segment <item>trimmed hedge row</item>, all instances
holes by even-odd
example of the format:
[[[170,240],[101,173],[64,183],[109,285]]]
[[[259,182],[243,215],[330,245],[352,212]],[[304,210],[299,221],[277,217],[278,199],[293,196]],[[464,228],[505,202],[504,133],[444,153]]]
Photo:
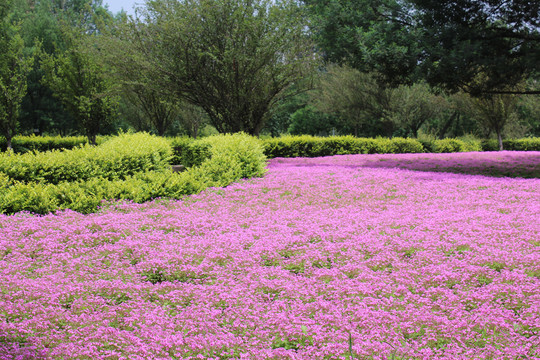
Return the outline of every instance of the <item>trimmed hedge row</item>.
[[[476,140],[464,141],[459,139],[447,138],[448,139],[432,140],[419,140],[424,148],[424,152],[431,153],[442,153],[461,152],[482,151],[481,142]]]
[[[505,150],[518,151],[540,151],[540,137],[532,138],[513,139],[503,140],[503,147]],[[499,148],[498,141],[493,139],[487,140],[481,140],[481,146],[483,151],[497,151]]]
[[[13,180],[24,182],[41,182],[55,184],[62,182],[78,181],[98,177],[102,177],[111,180],[124,178],[142,171],[158,171],[168,168],[172,152],[169,143],[166,139],[143,133],[123,134],[109,140],[98,146],[91,146],[87,144],[70,150],[55,150],[48,152],[38,152],[21,154],[5,153],[0,154],[0,173],[4,173]]]
[[[307,136],[284,136],[282,137],[262,140],[264,145],[266,155],[270,157],[286,157],[303,156],[310,157],[343,154],[366,153],[426,152],[431,153],[481,151],[498,151],[497,139],[480,140],[443,139],[441,140],[392,138],[394,139],[380,138],[375,139],[367,138],[356,138],[349,136],[330,137],[326,138]],[[36,151],[42,152],[53,150],[71,149],[85,145],[88,140],[84,137],[18,136],[13,139],[14,153],[22,153]],[[200,165],[210,154],[208,147],[191,138],[183,137],[169,139],[173,150],[172,164],[182,164],[188,167]],[[540,138],[524,138],[503,140],[504,150],[527,151],[540,151]],[[107,137],[98,137],[98,144],[105,142]],[[5,149],[5,140],[0,137],[0,146]],[[423,146],[419,152],[417,141]]]
[[[322,138],[305,135],[303,136],[287,136],[263,140],[263,144],[265,148],[265,153],[269,158],[280,157],[313,157],[346,154],[364,154],[387,153],[416,153],[423,152],[423,147],[421,143],[414,139],[395,138],[391,139],[385,138],[356,138],[352,136],[346,136],[330,137]]]
[[[313,157],[346,154],[420,153],[424,152],[439,153],[481,151],[498,151],[498,144],[496,140],[470,140],[466,141],[458,139],[424,140],[397,138],[357,138],[350,136],[328,137],[322,137],[304,136],[287,136],[262,140],[266,155],[270,158],[279,157]],[[513,140],[503,140],[505,150],[526,151],[540,151],[540,138],[525,138]]]
[[[121,179],[117,177],[110,179],[103,176],[69,182],[65,181],[55,184],[42,181],[26,183],[15,180],[0,172],[0,213],[10,214],[24,210],[40,214],[45,214],[56,210],[70,209],[83,213],[95,212],[106,200],[128,200],[140,203],[156,198],[179,198],[185,195],[197,193],[209,187],[221,187],[243,178],[249,178],[263,175],[265,171],[266,161],[261,144],[257,139],[243,134],[212,136],[200,141],[200,146],[209,149],[210,155],[197,166],[192,167],[181,173],[173,173],[170,168],[157,171],[142,171],[125,176]],[[128,141],[126,151],[133,150]],[[159,141],[154,136],[152,141]],[[198,146],[196,141],[193,146]]]
[[[12,148],[15,153],[22,153],[38,151],[38,152],[42,152],[54,150],[63,150],[70,149],[84,145],[88,143],[86,136],[72,136],[68,137],[54,136],[38,136],[32,135],[30,136],[15,136],[12,140]],[[5,150],[7,146],[5,138],[0,137],[0,149]],[[98,136],[96,140],[98,145],[106,141],[107,137]]]

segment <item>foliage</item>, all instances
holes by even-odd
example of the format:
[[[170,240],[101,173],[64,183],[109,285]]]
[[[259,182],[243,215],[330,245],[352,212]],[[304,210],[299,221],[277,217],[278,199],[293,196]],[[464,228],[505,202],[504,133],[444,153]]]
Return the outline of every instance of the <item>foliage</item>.
[[[208,187],[221,187],[243,178],[261,176],[265,173],[266,159],[262,148],[257,139],[241,134],[215,136],[196,141],[202,143],[201,148],[209,147],[210,155],[195,166],[182,173],[174,173],[170,170],[168,162],[171,150],[168,140],[145,134],[133,134],[116,137],[97,147],[86,146],[72,151],[0,157],[0,213],[15,213],[23,210],[44,214],[60,209],[70,209],[84,213],[95,212],[104,200],[129,200],[140,203],[159,197],[174,198],[197,193]],[[47,159],[54,166],[45,167]],[[32,182],[17,181],[24,179]]]
[[[180,137],[178,138],[172,138],[171,144],[173,151],[173,157],[171,161],[172,164],[180,164],[186,166],[187,168],[201,165],[203,161],[211,156],[210,149],[210,144],[199,141],[194,141],[192,138]]]
[[[316,63],[311,44],[305,31],[305,21],[296,1],[287,0],[277,3],[267,0],[196,0],[176,1],[150,0],[138,19],[130,22],[127,30],[123,32],[123,39],[133,44],[136,52],[131,58],[136,60],[152,74],[151,78],[163,90],[202,108],[208,115],[213,126],[221,132],[233,132],[244,131],[251,134],[259,134],[269,113],[288,86],[310,76],[311,71]]]
[[[536,137],[536,138],[510,139],[503,140],[503,145],[505,150],[520,151],[540,151],[540,138]],[[483,151],[495,151],[499,149],[499,145],[497,140],[482,140],[482,147]]]
[[[396,128],[401,131],[403,136],[410,136],[416,138],[421,127],[429,121],[437,117],[441,112],[443,108],[444,99],[432,93],[432,89],[425,83],[419,82],[410,86],[402,85],[392,91],[389,108],[385,113],[384,117],[394,123]]]
[[[183,103],[179,105],[180,109],[179,114],[179,120],[183,128],[187,130],[188,134],[195,139],[197,138],[202,127],[208,123],[208,117],[202,108],[188,103],[184,101]]]
[[[290,115],[290,125],[288,129],[288,132],[293,135],[299,135],[304,134],[316,136],[317,135],[331,135],[336,128],[339,122],[336,116],[332,115],[326,114],[316,109],[313,105],[310,104],[297,110]]]
[[[163,136],[170,129],[180,112],[180,99],[172,92],[160,87],[154,76],[153,70],[144,54],[137,52],[136,42],[131,39],[122,38],[118,35],[120,30],[116,27],[111,29],[105,34],[97,38],[100,56],[109,64],[110,75],[114,77],[115,81],[114,86],[116,91],[121,94],[123,99],[138,110],[144,123],[156,132],[159,136]],[[134,124],[136,128],[141,126]]]
[[[42,54],[41,66],[44,70],[44,83],[50,87],[66,108],[82,127],[91,144],[96,144],[96,137],[102,128],[109,124],[116,113],[118,99],[109,92],[112,86],[111,81],[106,75],[103,66],[97,59],[95,54],[90,51],[92,47],[78,30],[65,28],[63,32],[64,41],[71,46],[64,52],[53,55]]]
[[[324,113],[336,115],[342,120],[344,126],[354,129],[354,136],[368,136],[381,135],[380,130],[385,128],[387,133],[383,135],[392,135],[392,124],[384,120],[384,115],[390,107],[391,89],[379,84],[376,80],[374,74],[363,73],[348,66],[334,66],[329,66],[326,73],[322,75],[316,91],[312,93],[312,100],[316,108]]]
[[[19,25],[13,24],[9,16],[5,15],[0,12],[0,133],[5,137],[7,149],[11,149],[13,136],[15,136],[17,128],[22,99],[26,95],[27,87],[27,76],[31,71],[34,60],[32,55],[28,56],[24,53],[24,42],[19,33],[20,31]]]
[[[210,150],[210,157],[202,162],[200,166],[193,168],[194,177],[202,179],[202,181],[209,186],[225,186],[235,181],[243,178],[260,177],[266,172],[266,157],[261,144],[258,139],[241,133],[208,137],[198,141],[203,146],[208,146]]]
[[[461,89],[476,95],[497,91],[512,92],[511,87],[538,73],[540,11],[538,3],[526,0],[514,0],[509,2],[466,0],[370,0],[364,1],[344,0],[304,0],[311,14],[312,26],[319,46],[329,61],[345,63],[363,71],[376,70],[386,82],[394,84],[410,83],[422,77],[433,86],[437,85],[453,91]],[[479,73],[485,74],[487,81],[477,82],[476,78]]]
[[[540,4],[526,0],[514,0],[502,3],[490,0],[445,0],[441,1],[425,0],[410,0],[418,11],[416,27],[424,29],[422,39],[427,55],[422,67],[428,81],[432,84],[440,84],[451,90],[463,89],[474,95],[495,91],[516,92],[512,88],[533,75],[540,70],[537,59],[540,55],[540,31],[538,25],[540,21]],[[480,72],[487,78],[478,83],[475,80]]]
[[[63,137],[59,136],[38,136],[32,135],[30,136],[15,136],[12,140],[12,149],[14,153],[37,152],[43,152],[51,150],[58,150],[71,149],[85,144],[88,142],[87,138],[80,136]],[[6,140],[0,137],[0,148],[5,148]],[[101,144],[104,140],[103,136],[96,139],[97,144]]]
[[[475,116],[478,122],[496,134],[499,144],[499,150],[503,150],[503,144],[502,135],[506,124],[517,117],[516,106],[518,98],[514,95],[506,94],[496,94],[494,95],[486,95],[476,98],[472,98],[470,99]]]
[[[471,151],[482,151],[480,144],[467,143],[461,140],[457,139],[444,139],[440,140],[435,140],[431,145],[431,152],[436,153],[466,152]]]
[[[21,34],[29,51],[35,42],[38,42],[42,52],[50,55],[67,50],[72,45],[65,41],[65,37],[62,33],[62,27],[75,27],[82,30],[85,34],[97,34],[97,24],[107,24],[113,21],[111,14],[104,8],[101,0],[74,0],[36,1],[14,0],[12,15],[20,22]],[[23,99],[19,121],[21,133],[26,134],[58,134],[65,136],[79,133],[84,130],[70,114],[48,86],[43,83],[43,71],[40,62],[36,60],[32,70],[27,79],[28,83],[27,96]]]
[[[421,143],[414,139],[395,138],[391,139],[385,138],[358,138],[351,136],[319,137],[305,136],[284,136],[279,138],[267,139],[262,141],[265,149],[265,153],[269,158],[280,157],[314,157],[347,154],[403,153],[420,153],[424,151]]]
[[[142,133],[136,134],[124,134],[113,138],[96,147],[86,144],[78,148],[62,151],[55,150],[43,153],[38,152],[21,154],[0,153],[0,173],[4,173],[13,180],[25,183],[38,182],[57,184],[63,182],[87,180],[93,178],[100,177],[111,180],[124,178],[133,174],[145,171],[158,171],[168,169],[172,152],[169,143],[166,139],[157,137]]]

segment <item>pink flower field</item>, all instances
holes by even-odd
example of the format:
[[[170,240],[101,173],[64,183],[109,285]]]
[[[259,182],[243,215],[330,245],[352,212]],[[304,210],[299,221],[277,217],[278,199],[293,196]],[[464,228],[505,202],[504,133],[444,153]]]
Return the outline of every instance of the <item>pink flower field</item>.
[[[0,217],[0,359],[404,359],[539,359],[540,351],[540,178],[486,177],[474,169],[539,172],[540,152],[504,152],[498,153],[379,155],[348,155],[309,159],[271,159],[265,178],[245,180],[222,189],[213,188],[178,201],[158,200],[144,204],[115,204],[89,216],[70,211],[38,217],[25,213]]]

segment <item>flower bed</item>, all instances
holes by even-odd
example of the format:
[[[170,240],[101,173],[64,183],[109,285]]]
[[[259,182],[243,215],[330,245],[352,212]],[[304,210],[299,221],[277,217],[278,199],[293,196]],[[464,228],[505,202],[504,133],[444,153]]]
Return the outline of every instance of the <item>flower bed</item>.
[[[265,178],[243,181],[224,188],[212,188],[179,201],[156,201],[145,204],[117,204],[89,216],[69,211],[39,217],[24,213],[0,218],[0,359],[189,359],[193,358],[294,359],[371,359],[393,358],[448,359],[540,357],[540,224],[540,180],[483,176],[430,171],[436,164],[463,165],[463,154],[411,155],[353,155],[311,159],[273,159]],[[502,153],[477,153],[469,169],[513,166]],[[532,152],[519,158],[521,168],[537,168],[540,154]],[[392,168],[399,163],[422,171]]]

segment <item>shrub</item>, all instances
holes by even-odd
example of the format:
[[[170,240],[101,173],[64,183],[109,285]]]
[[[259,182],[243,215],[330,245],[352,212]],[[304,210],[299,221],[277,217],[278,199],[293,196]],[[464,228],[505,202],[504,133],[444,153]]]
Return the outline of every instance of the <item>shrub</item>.
[[[225,186],[233,182],[243,178],[260,177],[266,172],[266,156],[264,155],[263,148],[259,140],[243,133],[229,135],[219,135],[206,138],[198,141],[201,147],[209,146],[211,156],[202,162],[199,167],[194,168],[193,175],[208,186]]]
[[[456,139],[447,138],[447,139],[438,140],[434,140],[431,147],[431,152],[436,153],[443,153],[462,152],[466,151],[467,146],[463,141]]]
[[[37,136],[34,135],[30,136],[15,136],[12,141],[12,145],[14,153],[38,152],[42,152],[54,150],[66,150],[81,146],[87,143],[87,137],[83,136],[59,137],[61,136]],[[6,149],[6,141],[4,138],[0,138],[0,149]],[[107,139],[104,137],[97,137],[97,145],[102,143]]]
[[[187,168],[201,165],[203,161],[211,156],[210,150],[210,146],[208,143],[190,138],[184,137],[171,139],[171,144],[173,152],[173,156],[171,162],[173,164],[181,164],[187,167]]]
[[[121,179],[142,171],[162,170],[168,167],[172,151],[167,140],[144,133],[136,134],[123,134],[105,142],[101,146],[94,147],[87,144],[71,150],[61,151],[57,150],[41,153],[37,152],[21,154],[4,153],[0,154],[0,173],[4,173],[13,180],[24,182],[40,182],[56,184],[61,182],[83,180],[98,177],[102,177],[110,180]]]
[[[357,138],[350,136],[344,136],[321,138],[303,135],[305,136],[286,136],[278,138],[262,140],[266,155],[271,158],[276,157],[313,157],[343,154],[359,154],[388,153],[414,153],[423,152],[423,147],[420,142],[414,139],[395,138],[391,139],[381,138],[374,139],[368,138]]]
[[[503,140],[503,147],[505,150],[518,151],[540,151],[540,138],[536,137],[537,138],[533,138],[511,139]],[[490,139],[481,141],[482,151],[497,151],[499,148],[497,140],[493,139]]]
[[[143,170],[133,174],[127,174],[122,177],[100,176],[69,182],[52,183],[38,182],[15,182],[0,172],[0,213],[13,213],[25,210],[41,214],[67,208],[84,213],[95,212],[104,200],[129,200],[140,203],[159,197],[176,198],[197,193],[210,186],[225,186],[238,179],[264,175],[266,160],[260,142],[256,139],[244,134],[234,135],[221,135],[194,142],[195,146],[207,147],[211,156],[205,159],[200,166],[194,166],[181,173],[174,173],[169,169],[155,169],[151,171]],[[137,143],[133,137],[123,137],[111,140],[110,149],[117,149],[115,145],[130,146],[125,142]],[[145,134],[147,140],[152,138]],[[153,154],[162,159],[161,155]]]

